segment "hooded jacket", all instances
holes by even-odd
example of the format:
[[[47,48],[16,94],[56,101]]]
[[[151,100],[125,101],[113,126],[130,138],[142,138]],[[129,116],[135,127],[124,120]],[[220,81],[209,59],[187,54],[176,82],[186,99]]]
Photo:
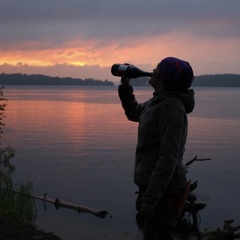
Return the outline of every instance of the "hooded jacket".
[[[188,131],[188,123],[187,114],[191,112],[194,108],[195,103],[194,98],[194,91],[190,89],[183,93],[175,92],[167,92],[155,93],[151,99],[141,104],[137,102],[133,93],[133,89],[131,85],[120,85],[118,90],[119,96],[128,119],[132,121],[139,122],[138,131],[138,139],[135,157],[134,182],[144,194],[142,200],[150,204],[155,204],[165,196],[170,195],[178,194],[183,190],[181,184],[185,179],[186,167],[182,162]]]

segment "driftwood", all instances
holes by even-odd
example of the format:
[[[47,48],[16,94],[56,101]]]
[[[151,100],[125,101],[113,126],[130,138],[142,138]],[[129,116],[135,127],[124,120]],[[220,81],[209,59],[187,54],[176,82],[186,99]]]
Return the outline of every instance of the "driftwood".
[[[84,206],[80,205],[76,205],[68,202],[62,201],[57,198],[55,199],[47,198],[47,194],[43,194],[45,195],[43,197],[39,196],[31,195],[29,196],[31,197],[38,200],[42,200],[44,203],[48,202],[54,204],[57,209],[60,207],[62,207],[74,210],[78,212],[78,213],[85,212],[90,213],[96,216],[101,218],[105,218],[107,214],[110,214],[107,211],[103,210],[99,210]]]
[[[109,213],[107,211],[103,210],[99,210],[84,206],[80,205],[76,205],[68,202],[62,201],[57,198],[55,199],[47,198],[47,194],[45,193],[42,198],[42,196],[28,195],[26,195],[26,197],[30,197],[38,200],[42,200],[44,203],[45,204],[46,202],[54,204],[57,209],[58,209],[61,207],[71,209],[76,211],[79,213],[85,212],[88,213],[93,214],[93,215],[101,218],[105,218]],[[23,194],[15,190],[1,188],[1,190],[8,191],[18,194]]]

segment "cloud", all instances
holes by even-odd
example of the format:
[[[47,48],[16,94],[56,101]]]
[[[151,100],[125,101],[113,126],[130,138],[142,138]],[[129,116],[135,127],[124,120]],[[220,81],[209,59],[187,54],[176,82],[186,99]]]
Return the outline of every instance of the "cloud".
[[[56,66],[62,66],[68,74],[72,69],[72,77],[79,67],[87,66],[92,70],[89,66],[100,66],[96,69],[101,77],[103,73],[102,68],[108,67],[116,61],[133,63],[151,70],[160,59],[167,56],[177,56],[188,60],[194,64],[197,73],[203,74],[214,70],[218,72],[227,68],[236,73],[236,66],[239,61],[240,37],[239,18],[240,0],[213,0],[209,1],[169,0],[160,1],[156,0],[127,0],[118,1],[106,0],[50,0],[46,1],[40,0],[2,0],[0,11],[0,66],[6,63],[13,66],[20,62],[29,72],[31,68],[40,70],[49,69],[56,69],[56,74],[61,71]],[[225,58],[229,63],[224,63]],[[235,63],[230,64],[231,60]]]
[[[8,42],[10,36],[17,42],[26,40],[31,41],[35,41],[42,39],[53,44],[61,44],[66,41],[72,41],[78,39],[91,39],[95,38],[106,39],[115,39],[122,38],[126,39],[129,36],[138,37],[146,35],[161,35],[178,30],[191,34],[208,36],[212,36],[216,34],[227,35],[240,35],[239,24],[239,12],[240,2],[231,0],[227,2],[223,0],[199,1],[175,0],[169,1],[148,0],[150,1],[140,0],[136,1],[132,0],[112,1],[108,0],[96,1],[53,0],[47,1],[38,0],[34,1],[28,0],[16,1],[10,1],[4,0],[1,4],[0,17],[0,28],[3,33],[1,37],[1,41]]]

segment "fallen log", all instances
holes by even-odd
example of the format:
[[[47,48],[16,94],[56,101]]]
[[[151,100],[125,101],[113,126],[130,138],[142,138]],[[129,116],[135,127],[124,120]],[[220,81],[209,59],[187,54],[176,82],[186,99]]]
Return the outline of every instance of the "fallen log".
[[[92,214],[95,216],[102,218],[104,218],[109,214],[107,211],[103,210],[99,210],[85,206],[81,205],[77,205],[67,202],[59,200],[58,198],[54,199],[48,198],[46,193],[42,196],[37,196],[30,194],[25,194],[26,197],[30,197],[38,200],[42,200],[44,203],[45,204],[46,202],[54,204],[57,209],[58,209],[61,207],[71,209],[77,211],[78,213],[82,213],[84,212]],[[24,194],[12,189],[5,189],[0,187],[0,189],[4,191],[9,191],[18,194]]]
[[[62,207],[74,210],[78,212],[78,213],[85,212],[89,213],[101,218],[105,218],[109,213],[107,211],[103,210],[99,210],[88,207],[81,205],[76,205],[68,202],[62,201],[57,198],[55,199],[47,198],[46,195],[45,193],[43,197],[39,196],[31,195],[29,196],[38,200],[42,200],[44,203],[48,202],[54,204],[57,209],[60,207]]]

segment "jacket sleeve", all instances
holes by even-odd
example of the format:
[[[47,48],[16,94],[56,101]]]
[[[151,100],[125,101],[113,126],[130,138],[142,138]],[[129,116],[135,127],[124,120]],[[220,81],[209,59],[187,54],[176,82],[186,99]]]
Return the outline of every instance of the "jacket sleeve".
[[[175,170],[177,164],[181,159],[180,149],[184,146],[185,138],[184,134],[186,134],[185,130],[187,118],[185,112],[183,108],[177,102],[173,100],[173,102],[170,101],[161,108],[159,119],[159,131],[161,142],[161,147],[158,159],[155,166],[153,173],[151,175],[150,181],[147,188],[142,200],[150,204],[155,204],[161,199],[165,192],[171,180]]]
[[[135,122],[138,122],[142,112],[143,112],[144,106],[146,104],[140,104],[136,101],[135,96],[133,93],[133,87],[130,85],[120,85],[118,88],[118,94],[122,104],[122,106],[128,119]]]

